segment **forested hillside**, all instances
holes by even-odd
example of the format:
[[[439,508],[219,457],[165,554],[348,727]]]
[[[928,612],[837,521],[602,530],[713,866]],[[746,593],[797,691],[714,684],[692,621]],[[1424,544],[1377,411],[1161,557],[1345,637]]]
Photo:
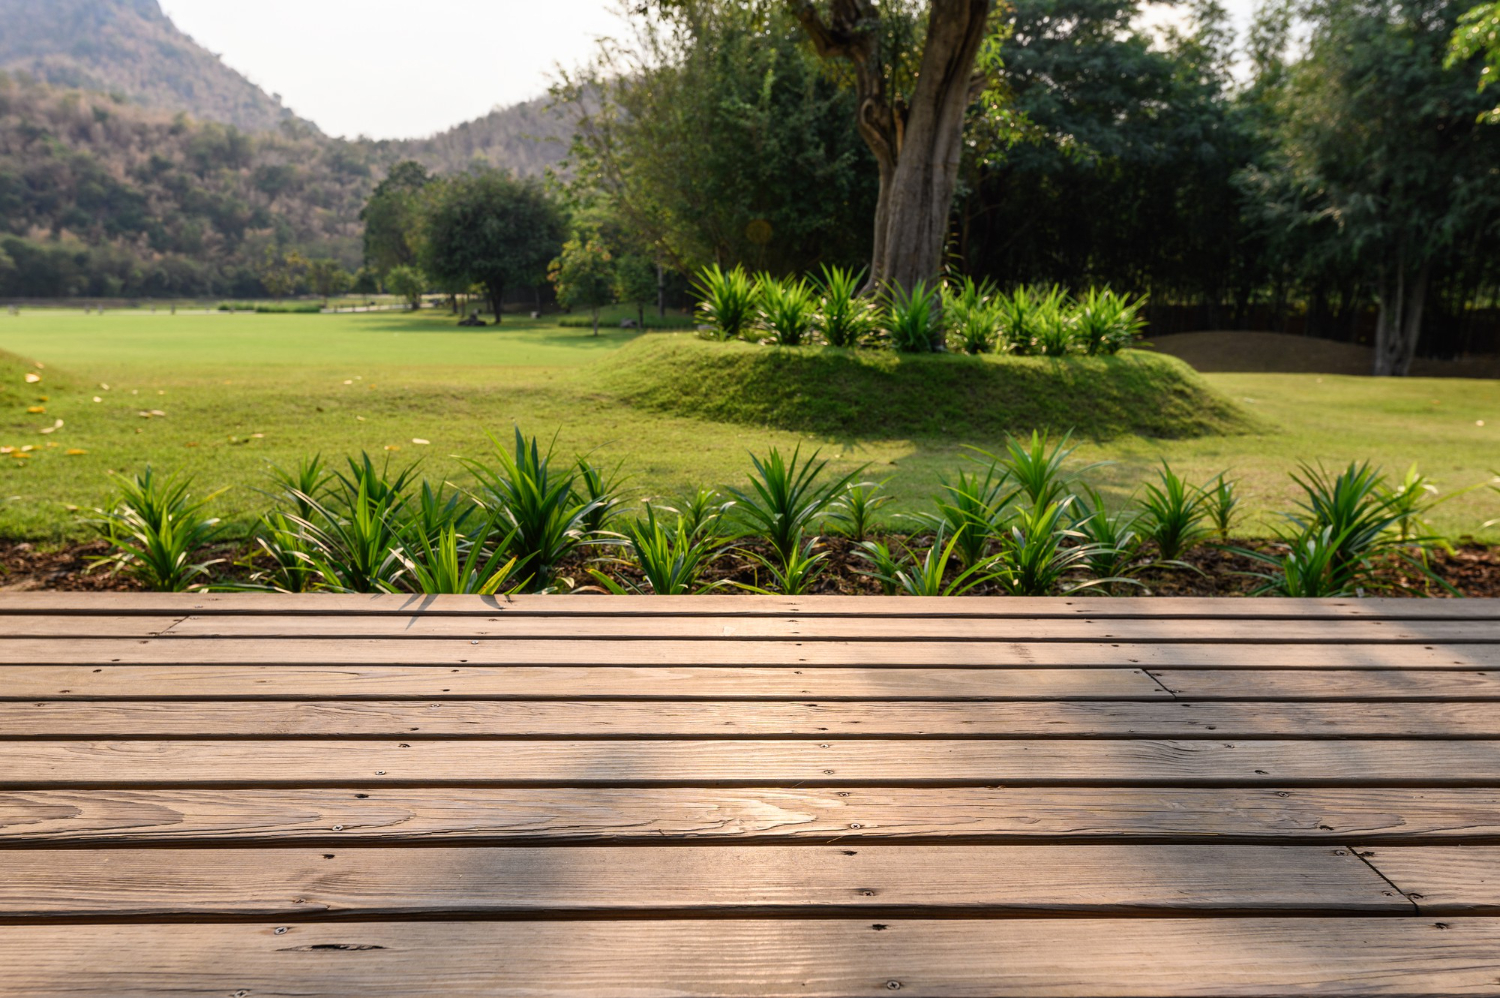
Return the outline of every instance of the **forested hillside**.
[[[332,256],[352,268],[361,262],[359,210],[377,178],[377,157],[371,147],[329,139],[289,120],[276,132],[249,134],[227,125],[149,110],[109,96],[57,89],[0,75],[0,297],[250,294],[260,291],[258,273],[268,257],[294,248],[307,256]]]
[[[542,99],[496,109],[487,115],[424,139],[378,142],[374,147],[382,161],[415,160],[434,172],[451,174],[464,171],[479,162],[486,166],[503,168],[524,176],[538,176],[564,159],[572,135],[574,117],[551,107],[551,100]]]
[[[23,72],[53,85],[124,95],[129,101],[160,110],[185,111],[197,118],[222,122],[247,130],[271,130],[292,114],[276,100],[179,30],[161,11],[158,0],[0,0],[0,69]]]

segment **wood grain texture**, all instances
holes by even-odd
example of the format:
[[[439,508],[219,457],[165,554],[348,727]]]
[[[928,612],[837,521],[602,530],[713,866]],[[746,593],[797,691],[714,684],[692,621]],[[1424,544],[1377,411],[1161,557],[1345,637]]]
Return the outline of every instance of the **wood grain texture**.
[[[1500,996],[1500,919],[1346,918],[1342,919],[1266,918],[1183,919],[781,920],[530,922],[479,923],[405,922],[215,925],[0,926],[0,993],[37,998],[160,998],[166,985],[170,993],[265,998],[411,998],[439,994],[452,998],[492,998],[497,995],[677,998],[888,996],[891,991],[943,998],[1139,998],[1279,998],[1283,996]]]
[[[1038,737],[1253,738],[1500,738],[1500,712],[1493,704],[1468,702],[1089,702],[941,702],[577,701],[87,701],[0,701],[0,739],[96,738],[353,737],[371,738],[496,737],[522,738],[865,737],[872,738]]]
[[[1500,599],[1434,600],[1386,598],[1320,600],[1126,597],[1110,598],[1049,598],[967,597],[962,599],[861,596],[784,597],[737,594],[662,598],[589,595],[551,596],[520,595],[505,597],[320,594],[312,596],[269,593],[195,594],[0,592],[0,614],[135,614],[184,615],[195,612],[281,616],[343,614],[390,615],[542,615],[563,616],[676,615],[811,616],[988,617],[1017,619],[1098,618],[1313,619],[1500,619]]]
[[[464,666],[440,669],[422,666],[161,665],[157,666],[0,666],[0,700],[217,698],[290,699],[321,698],[546,698],[803,700],[808,698],[869,701],[983,698],[1010,700],[1134,699],[1173,700],[1173,696],[1141,669],[924,669],[668,667]],[[1496,697],[1500,699],[1500,673],[1495,674]]]
[[[858,846],[707,846],[671,849],[620,847],[350,849],[148,849],[29,851],[0,879],[0,918],[232,916],[309,918],[318,915],[403,916],[562,912],[649,912],[682,916],[747,911],[817,914],[875,909],[907,915],[948,911],[1111,913],[1295,911],[1415,914],[1414,906],[1346,848],[1326,846]]]
[[[468,665],[874,667],[976,667],[1344,669],[1500,669],[1500,644],[1291,644],[1283,645],[1098,642],[913,641],[875,642],[791,640],[516,640],[489,638],[295,638],[267,639],[176,637],[153,638],[0,638],[0,661],[15,665],[208,664],[325,665],[423,665],[453,667]]]
[[[996,788],[705,789],[697,788],[586,789],[398,788],[356,784],[347,788],[262,790],[193,789],[0,791],[0,844],[265,843],[567,842],[776,841],[839,842],[914,840],[994,842],[1074,841],[1441,842],[1500,839],[1500,790],[1460,788],[1164,788],[1160,789]]]
[[[1362,845],[1358,847],[1358,853],[1415,904],[1421,914],[1442,915],[1477,914],[1500,915],[1500,848],[1491,846],[1437,847],[1418,848]]]
[[[683,640],[727,642],[778,640],[873,642],[985,641],[1014,643],[1103,642],[1233,644],[1270,645],[1308,643],[1323,645],[1500,643],[1500,629],[1493,620],[1390,621],[1377,619],[1281,620],[1269,628],[1260,620],[1217,620],[1136,618],[1000,619],[906,617],[845,618],[806,616],[772,617],[651,615],[644,613],[625,616],[511,617],[387,616],[297,616],[254,618],[194,614],[185,618],[40,616],[16,618],[8,630],[14,635],[147,637],[166,632],[172,637],[338,638],[351,637],[399,640],[442,638]]]
[[[721,785],[960,785],[964,784],[1101,785],[1475,785],[1500,783],[1500,741],[1296,740],[944,740],[891,742],[880,740],[641,740],[626,741],[416,740],[409,742],[322,740],[22,741],[0,742],[0,789],[58,786],[190,786],[195,784],[285,786],[361,783],[584,786]]]
[[[1205,670],[1169,669],[1149,671],[1152,678],[1183,700],[1294,700],[1396,700],[1413,702],[1464,700],[1489,701],[1500,699],[1500,671],[1439,670],[1415,671],[1331,669],[1326,670]]]

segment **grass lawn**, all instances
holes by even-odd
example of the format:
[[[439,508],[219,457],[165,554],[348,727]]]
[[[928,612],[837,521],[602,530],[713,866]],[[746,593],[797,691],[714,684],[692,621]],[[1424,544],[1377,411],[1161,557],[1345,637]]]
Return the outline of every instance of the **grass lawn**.
[[[488,430],[507,437],[513,423],[608,464],[622,462],[634,485],[649,495],[671,494],[698,485],[740,481],[748,462],[745,451],[780,446],[821,447],[841,468],[869,462],[871,477],[888,478],[904,509],[918,508],[934,493],[939,476],[959,468],[965,443],[995,448],[1001,442],[991,430],[919,436],[862,436],[858,427],[819,435],[669,414],[625,402],[610,376],[613,354],[637,334],[612,328],[596,339],[588,330],[511,318],[499,329],[458,330],[447,315],[153,315],[122,311],[87,316],[75,311],[27,310],[17,317],[0,314],[0,350],[45,364],[42,370],[0,358],[0,446],[34,446],[31,458],[0,457],[0,536],[46,540],[79,536],[88,528],[68,506],[89,507],[106,498],[110,472],[135,472],[151,461],[159,470],[189,470],[202,490],[229,487],[216,504],[223,515],[241,519],[264,506],[257,489],[269,462],[292,464],[303,454],[389,453],[397,463],[421,459],[428,476],[465,481],[458,457],[482,454]],[[1241,479],[1257,518],[1290,500],[1288,473],[1298,461],[1370,459],[1398,474],[1415,461],[1447,491],[1487,480],[1500,462],[1500,385],[1493,381],[1450,379],[1389,380],[1292,374],[1211,374],[1208,383],[1260,419],[1257,431],[1166,440],[1126,435],[1082,444],[1079,459],[1111,462],[1092,477],[1118,496],[1135,489],[1161,457],[1200,481],[1228,467]],[[1500,496],[1486,489],[1442,507],[1436,526],[1454,536],[1478,533],[1481,522],[1500,516]],[[41,384],[24,383],[26,370],[41,375]]]

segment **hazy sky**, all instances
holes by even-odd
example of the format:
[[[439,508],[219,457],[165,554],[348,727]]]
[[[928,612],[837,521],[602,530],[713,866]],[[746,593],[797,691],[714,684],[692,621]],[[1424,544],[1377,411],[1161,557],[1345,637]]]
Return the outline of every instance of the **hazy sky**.
[[[220,0],[160,0],[163,8],[179,27],[270,92],[279,93],[287,105],[333,136],[422,137],[544,92],[555,65],[574,66],[591,55],[597,38],[620,31],[611,0]],[[1241,21],[1254,0],[1226,0]]]

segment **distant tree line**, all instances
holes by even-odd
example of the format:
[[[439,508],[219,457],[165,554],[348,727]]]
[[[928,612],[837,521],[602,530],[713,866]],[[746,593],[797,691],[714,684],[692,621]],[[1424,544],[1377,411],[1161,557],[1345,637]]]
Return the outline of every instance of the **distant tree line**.
[[[1106,285],[1149,294],[1158,307],[1192,308],[1202,329],[1298,321],[1317,335],[1374,341],[1380,373],[1405,373],[1415,351],[1458,352],[1467,315],[1495,304],[1500,258],[1488,249],[1500,230],[1500,128],[1485,121],[1495,101],[1479,89],[1497,37],[1493,5],[1459,23],[1473,0],[1268,0],[1240,45],[1218,0],[1180,3],[1176,26],[1146,29],[1139,0],[1013,0],[989,6],[986,38],[973,59],[958,171],[942,241],[945,256],[918,277],[952,269],[1008,284]],[[916,224],[881,237],[880,204],[886,172],[856,115],[865,91],[881,94],[898,117],[906,111],[940,17],[972,25],[971,6],[836,0],[826,5],[742,0],[675,0],[653,4],[657,17],[636,20],[633,36],[604,46],[594,64],[561,80],[553,96],[583,110],[565,175],[569,208],[596,231],[616,234],[610,249],[637,253],[681,272],[710,262],[790,274],[817,262],[890,267],[878,239],[924,239]],[[841,19],[881,34],[866,52],[883,74],[872,82],[841,59]],[[1236,51],[1243,51],[1247,72],[1231,72]]]

